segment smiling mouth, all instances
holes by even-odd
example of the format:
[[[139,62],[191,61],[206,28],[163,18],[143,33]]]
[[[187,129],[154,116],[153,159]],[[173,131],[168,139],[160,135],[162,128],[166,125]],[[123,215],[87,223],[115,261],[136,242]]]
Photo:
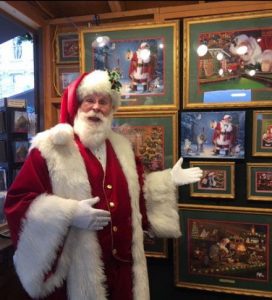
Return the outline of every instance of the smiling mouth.
[[[93,122],[99,122],[102,120],[100,118],[93,116],[92,117],[88,117],[88,121],[89,120]]]

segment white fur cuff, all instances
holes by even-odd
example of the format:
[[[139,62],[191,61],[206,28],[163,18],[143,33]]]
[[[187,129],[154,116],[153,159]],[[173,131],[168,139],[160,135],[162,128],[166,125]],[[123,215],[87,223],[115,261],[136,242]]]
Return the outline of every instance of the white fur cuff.
[[[66,275],[63,271],[57,270],[58,274],[50,286],[46,286],[44,279],[45,274],[49,272],[57,256],[57,252],[62,245],[67,234],[71,219],[77,206],[77,201],[58,197],[58,196],[42,194],[33,201],[26,215],[26,219],[23,225],[14,259],[16,270],[23,286],[28,293],[34,298],[38,298],[47,294],[56,286],[60,285]]]
[[[176,238],[181,235],[179,218],[177,205],[176,198],[177,200],[176,188],[171,178],[170,169],[162,171],[154,172],[146,176],[144,187],[144,192],[146,201],[147,215],[149,221],[152,229],[155,234],[159,237],[172,237]]]

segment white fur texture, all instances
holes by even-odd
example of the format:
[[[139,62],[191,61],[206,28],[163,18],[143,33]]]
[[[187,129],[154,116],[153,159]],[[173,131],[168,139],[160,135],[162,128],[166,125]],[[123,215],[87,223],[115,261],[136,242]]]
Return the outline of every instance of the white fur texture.
[[[79,99],[82,101],[85,97],[94,93],[96,93],[107,94],[111,96],[113,103],[113,109],[116,111],[120,105],[121,98],[120,93],[112,89],[111,88],[111,84],[112,85],[109,79],[108,72],[106,71],[99,70],[95,70],[89,74],[84,77],[79,86],[77,90],[77,94]]]
[[[67,231],[67,227],[58,221],[58,214],[65,217],[69,225],[71,221],[72,210],[66,211],[69,207],[69,200],[76,204],[76,200],[88,199],[92,196],[85,166],[82,158],[72,137],[66,141],[65,145],[55,145],[53,136],[55,131],[55,127],[39,134],[33,139],[32,146],[38,148],[41,152],[42,156],[46,159],[50,175],[52,181],[53,193],[59,196],[45,196],[42,202],[38,199],[34,200],[27,214],[27,220],[20,237],[18,248],[16,252],[16,269],[20,279],[24,287],[32,297],[43,297],[53,292],[55,288],[61,285],[63,279],[67,279],[67,284],[69,299],[74,300],[106,300],[105,277],[103,270],[103,264],[101,260],[101,251],[95,232],[73,229]],[[45,283],[41,280],[46,272],[50,270],[56,249],[63,241],[62,236],[66,236],[64,248],[59,259],[56,272]],[[42,247],[38,250],[27,241],[32,239],[38,242],[42,239]],[[39,236],[35,234],[35,228],[40,228]],[[48,208],[48,213],[43,208],[43,202]],[[30,270],[36,270],[34,276],[31,276]],[[55,201],[48,201],[49,197],[54,197]],[[29,261],[27,268],[23,261]],[[59,206],[59,212],[54,210]],[[47,219],[47,215],[52,216]],[[53,223],[53,228],[49,225]],[[33,255],[36,259],[32,260]],[[26,274],[30,271],[30,275]]]
[[[44,296],[56,287],[61,286],[63,281],[67,275],[68,264],[63,264],[52,277],[49,282],[43,282],[44,275],[48,273],[56,257],[58,249],[61,246],[68,231],[72,216],[77,204],[75,200],[64,199],[57,196],[42,194],[33,201],[27,213],[20,237],[17,249],[15,253],[14,262],[19,277],[26,291],[33,297],[37,297]],[[66,259],[63,255],[62,262]]]
[[[73,129],[69,124],[62,123],[57,125],[51,129],[51,136],[50,134],[53,143],[56,145],[63,145],[68,144],[68,142],[72,139],[74,134]]]
[[[170,169],[166,169],[168,170],[153,172],[146,176],[144,187],[144,192],[146,201],[147,213],[148,219],[152,227],[152,231],[159,237],[171,237],[176,238],[181,235],[179,218],[176,199],[177,199],[176,188],[171,178]]]
[[[146,260],[143,245],[143,232],[141,223],[142,217],[140,213],[139,202],[139,196],[140,190],[138,182],[138,175],[136,169],[135,159],[130,142],[122,136],[113,132],[112,133],[109,138],[126,177],[128,184],[129,193],[131,198],[132,216],[133,237],[132,240],[132,254],[134,263],[133,266],[133,280],[134,278],[133,287],[133,291],[134,299],[149,300],[149,289],[147,269]]]
[[[48,195],[41,195],[33,202],[27,214],[27,218],[21,234],[16,255],[16,268],[23,285],[32,297],[42,297],[51,293],[54,289],[62,284],[63,280],[67,279],[68,296],[70,300],[106,300],[105,278],[101,256],[101,250],[95,232],[68,228],[75,206],[75,200],[87,199],[92,196],[85,166],[82,158],[73,139],[67,139],[65,145],[55,144],[52,135],[55,131],[51,129],[37,135],[34,139],[32,146],[40,150],[47,163],[53,188],[53,193],[58,196]],[[134,156],[131,145],[127,139],[111,131],[109,138],[126,177],[131,201],[133,235],[132,239],[133,271],[133,290],[134,300],[149,300],[149,288],[146,262],[143,244],[143,233],[141,223],[141,216],[139,208],[139,195],[140,191]],[[160,236],[179,236],[179,225],[175,199],[176,199],[175,189],[172,183],[169,170],[148,175],[146,179],[145,192],[147,203],[148,217],[154,231]],[[65,242],[55,274],[46,281],[42,282],[43,275],[49,270],[56,255],[56,251],[63,241],[65,236]]]

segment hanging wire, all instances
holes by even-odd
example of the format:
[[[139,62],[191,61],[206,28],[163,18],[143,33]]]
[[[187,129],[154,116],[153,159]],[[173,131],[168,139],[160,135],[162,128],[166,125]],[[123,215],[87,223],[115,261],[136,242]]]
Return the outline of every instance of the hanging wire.
[[[54,31],[51,47],[52,47],[53,59],[53,86],[58,96],[61,96],[61,94],[57,86],[56,81],[57,80],[56,75],[57,77],[56,70],[56,51],[58,50],[57,47],[57,43],[56,45],[57,39],[58,25],[56,25],[56,27]]]

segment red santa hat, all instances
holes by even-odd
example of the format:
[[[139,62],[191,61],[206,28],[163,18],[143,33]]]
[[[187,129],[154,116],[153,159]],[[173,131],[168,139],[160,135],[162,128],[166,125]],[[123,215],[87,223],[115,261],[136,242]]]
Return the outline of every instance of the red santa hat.
[[[76,116],[78,108],[80,104],[85,97],[94,93],[98,93],[107,94],[111,96],[112,100],[112,106],[114,111],[116,111],[120,104],[121,95],[116,89],[112,88],[112,83],[109,75],[107,71],[97,70],[90,73],[84,73],[78,78],[70,84],[64,92],[62,98],[60,116],[60,123],[68,123],[73,125],[75,116]]]

